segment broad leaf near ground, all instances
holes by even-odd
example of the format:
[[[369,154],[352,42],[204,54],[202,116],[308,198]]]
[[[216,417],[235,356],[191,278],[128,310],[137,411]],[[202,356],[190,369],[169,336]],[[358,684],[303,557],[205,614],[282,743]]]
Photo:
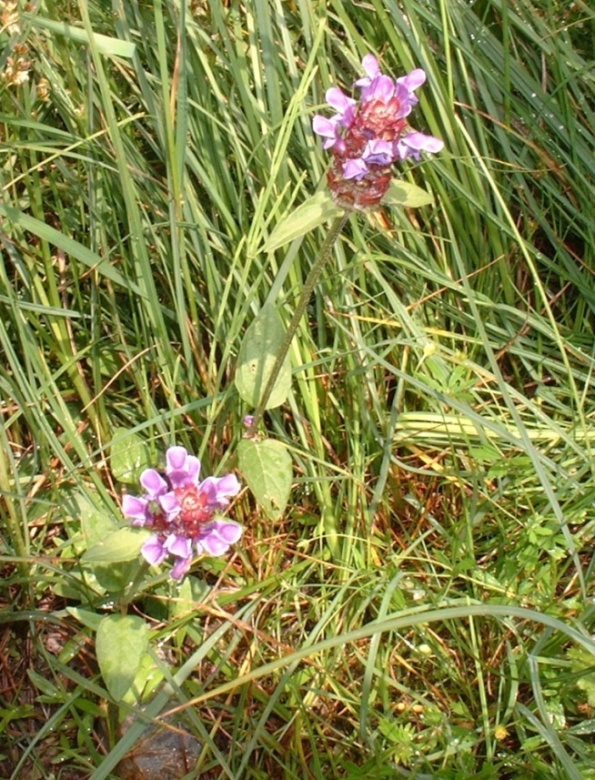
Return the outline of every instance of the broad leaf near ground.
[[[265,305],[247,329],[239,352],[235,383],[241,398],[253,407],[257,407],[271,373],[285,336],[285,330],[279,314],[273,305]],[[270,409],[281,405],[286,401],[291,385],[291,365],[289,356],[286,356],[265,408]]]
[[[98,628],[96,638],[96,652],[99,668],[108,691],[115,701],[121,701],[133,682],[140,667],[143,655],[147,649],[149,637],[148,628],[144,620],[138,616],[113,614],[103,618]]]
[[[251,439],[243,439],[240,443],[238,449],[239,466],[256,500],[267,516],[273,520],[277,520],[283,515],[289,499],[293,475],[291,457],[285,446],[279,441],[268,439],[261,440]]]

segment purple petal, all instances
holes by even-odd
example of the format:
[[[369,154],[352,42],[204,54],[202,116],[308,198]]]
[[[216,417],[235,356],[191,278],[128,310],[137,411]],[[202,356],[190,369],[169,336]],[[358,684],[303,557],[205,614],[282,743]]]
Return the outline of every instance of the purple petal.
[[[400,139],[395,145],[395,153],[398,159],[402,161],[406,160],[407,158],[412,157],[416,160],[419,160],[420,156],[420,152],[411,148],[406,144],[405,139]]]
[[[362,61],[362,66],[366,76],[359,79],[354,82],[354,86],[359,87],[363,91],[368,88],[377,77],[381,75],[380,69],[378,61],[374,55],[366,55]]]
[[[177,498],[173,492],[169,492],[159,497],[159,503],[166,514],[169,520],[171,520],[179,514],[181,510],[180,504]]]
[[[444,143],[442,140],[435,137],[418,132],[413,132],[401,139],[401,142],[414,151],[424,151],[432,153],[440,152],[444,148]]]
[[[173,446],[167,449],[166,456],[167,466],[168,470],[184,470],[188,455],[187,451],[184,447],[178,446]]]
[[[188,455],[186,448],[175,446],[168,449],[166,453],[166,473],[173,487],[187,486],[193,484],[198,484],[198,478],[200,471],[200,460],[194,456]]]
[[[144,525],[150,518],[148,507],[149,502],[145,499],[126,494],[122,500],[122,511],[125,516],[133,518],[133,525]]]
[[[176,557],[187,558],[191,557],[192,553],[192,542],[189,538],[170,533],[167,537],[163,545],[164,549]]]
[[[364,71],[368,77],[373,78],[380,74],[380,69],[378,61],[376,57],[371,54],[369,54],[363,57],[362,66]]]
[[[354,179],[358,180],[364,177],[369,171],[365,161],[360,158],[354,158],[346,161],[343,166],[343,177],[346,179]]]
[[[337,87],[332,87],[327,90],[325,97],[326,101],[342,116],[344,115],[355,105],[356,101],[343,93],[342,90]]]
[[[238,541],[243,533],[243,529],[238,524],[224,521],[214,521],[205,531],[204,535],[197,542],[197,550],[205,552],[213,556],[220,556],[224,554],[228,551],[230,545]]]
[[[312,125],[315,133],[327,139],[323,144],[323,148],[327,149],[332,147],[336,142],[338,138],[338,129],[337,122],[326,118],[317,114],[313,119]]]
[[[151,499],[155,499],[160,495],[168,490],[168,484],[155,469],[145,469],[140,476],[140,482]]]
[[[219,536],[227,543],[231,545],[239,541],[243,533],[243,528],[238,523],[226,521],[215,521],[216,531]]]
[[[397,84],[395,90],[395,95],[400,103],[399,108],[395,115],[398,117],[403,118],[409,115],[414,107],[419,101],[416,95],[408,90],[403,84]]]
[[[175,564],[172,568],[170,572],[170,576],[175,580],[181,580],[190,568],[192,561],[192,557],[188,558],[179,558]]]
[[[395,82],[390,77],[381,74],[372,80],[369,86],[362,89],[362,100],[365,101],[378,100],[382,102],[387,102],[395,95]]]
[[[168,552],[164,548],[163,540],[155,535],[148,538],[141,548],[141,553],[147,562],[154,565],[161,563],[167,556]]]
[[[229,474],[219,478],[213,477],[209,477],[201,483],[201,492],[205,492],[208,498],[208,505],[212,508],[226,508],[229,504],[228,496],[235,496],[240,490],[241,486],[238,480],[234,474]]]
[[[397,79],[397,84],[402,84],[410,91],[417,89],[426,81],[426,75],[423,69],[415,69],[404,76]]]
[[[362,157],[366,164],[389,165],[393,163],[394,155],[393,144],[387,141],[380,139],[376,139],[369,141],[366,145]]]

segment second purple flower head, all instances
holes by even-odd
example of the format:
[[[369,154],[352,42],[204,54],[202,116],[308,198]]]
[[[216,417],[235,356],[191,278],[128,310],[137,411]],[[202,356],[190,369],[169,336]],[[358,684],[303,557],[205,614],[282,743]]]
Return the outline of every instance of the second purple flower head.
[[[211,477],[199,482],[200,464],[199,458],[188,454],[184,447],[175,446],[167,449],[165,474],[151,468],[143,470],[139,481],[146,492],[138,497],[125,495],[122,504],[123,514],[132,519],[133,525],[146,527],[154,531],[141,548],[142,556],[151,564],[160,564],[170,555],[175,559],[170,575],[179,581],[189,569],[194,555],[202,553],[217,556],[225,554],[231,545],[240,540],[243,528],[237,523],[218,517],[217,513],[227,509],[231,498],[239,492],[240,484],[234,474],[228,474],[219,478]]]

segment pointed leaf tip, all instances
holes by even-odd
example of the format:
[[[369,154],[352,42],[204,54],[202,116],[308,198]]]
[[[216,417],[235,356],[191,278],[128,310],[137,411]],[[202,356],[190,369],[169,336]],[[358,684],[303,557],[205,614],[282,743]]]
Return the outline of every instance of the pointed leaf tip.
[[[398,207],[419,207],[432,204],[434,200],[433,196],[423,189],[412,183],[397,179],[393,179],[387,193],[383,198],[382,205],[386,205]]]

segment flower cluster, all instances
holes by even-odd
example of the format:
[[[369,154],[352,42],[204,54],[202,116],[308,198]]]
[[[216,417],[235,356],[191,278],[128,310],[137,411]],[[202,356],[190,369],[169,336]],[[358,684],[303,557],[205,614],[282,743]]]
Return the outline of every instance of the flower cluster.
[[[406,119],[419,100],[413,92],[425,82],[426,76],[423,70],[417,69],[395,80],[381,73],[377,59],[372,55],[367,55],[361,62],[366,75],[353,84],[360,89],[359,101],[349,97],[336,87],[329,88],[325,99],[337,113],[329,119],[319,115],[313,118],[313,131],[324,138],[323,148],[332,150],[334,161],[328,176],[329,187],[336,202],[346,208],[361,209],[378,205],[390,186],[392,164],[410,158],[418,160],[422,151],[437,153],[445,146],[440,139],[413,130],[409,127]]]
[[[5,82],[13,86],[19,86],[25,83],[29,80],[29,72],[32,64],[28,57],[29,49],[26,43],[15,43],[12,49],[14,56],[8,56],[3,70],[0,75]]]
[[[124,495],[122,506],[123,513],[132,519],[133,525],[146,527],[154,532],[143,545],[141,553],[149,564],[160,564],[170,555],[176,559],[171,571],[172,579],[181,580],[189,569],[195,552],[218,556],[225,554],[231,545],[239,540],[243,532],[240,524],[215,517],[216,513],[227,508],[231,498],[239,492],[240,484],[234,474],[228,474],[219,478],[209,477],[199,482],[200,462],[198,458],[188,454],[185,448],[176,446],[167,449],[165,476],[153,468],[146,469],[141,473],[140,481],[146,493],[139,497]]]

